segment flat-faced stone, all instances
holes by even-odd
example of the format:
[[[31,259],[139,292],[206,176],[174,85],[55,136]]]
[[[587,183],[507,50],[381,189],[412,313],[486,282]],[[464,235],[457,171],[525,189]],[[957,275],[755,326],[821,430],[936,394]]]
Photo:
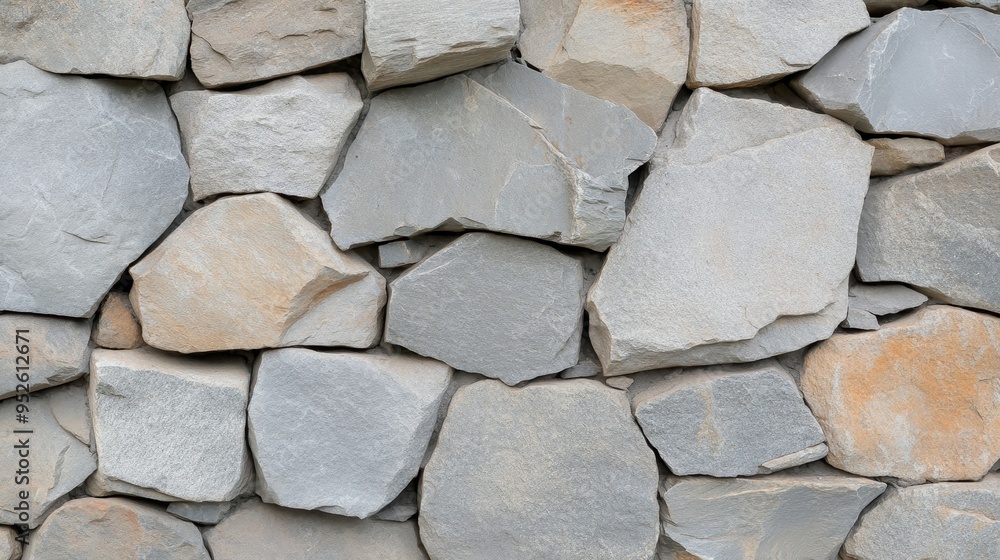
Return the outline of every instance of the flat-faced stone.
[[[17,534],[13,528],[7,527],[0,527],[0,559],[5,560],[16,560],[21,558],[22,547],[20,542],[17,539]]]
[[[75,382],[47,390],[43,395],[46,403],[56,421],[61,427],[87,446],[92,443],[92,424],[87,393],[88,383],[86,379],[82,379]]]
[[[287,200],[270,193],[222,198],[195,211],[153,251],[130,269],[134,282],[130,298],[142,324],[144,340],[153,347],[187,353],[233,349],[247,349],[301,345],[368,347],[378,340],[385,297],[384,280],[377,271],[357,255],[340,252],[332,243],[328,235]]]
[[[91,327],[89,320],[78,320],[19,313],[0,313],[0,332],[9,336],[9,344],[0,346],[0,361],[8,365],[9,375],[0,376],[0,399],[6,399],[18,393],[18,386],[23,384],[16,376],[16,367],[27,368],[28,389],[34,391],[71,382],[87,373],[91,349],[89,344]]]
[[[400,240],[379,245],[378,250],[379,268],[396,268],[408,266],[417,263],[425,257],[454,240],[456,236],[450,235],[429,234],[418,236],[414,238]]]
[[[101,305],[99,312],[95,321],[92,336],[94,343],[98,346],[111,349],[131,349],[138,348],[143,343],[140,325],[132,309],[127,292],[111,292]]]
[[[830,450],[826,461],[838,468],[868,477],[893,477],[911,485],[928,481],[973,480],[982,477],[1000,458],[1000,344],[1000,318],[958,308],[938,305],[926,307],[903,319],[883,326],[879,331],[850,334],[837,334],[813,348],[806,357],[800,383],[806,400],[824,430]]]
[[[901,284],[874,284],[852,283],[849,289],[848,315],[843,325],[848,328],[866,330],[877,330],[879,326],[878,316],[895,314],[919,306],[928,301],[928,297]]]
[[[889,176],[896,175],[910,168],[935,164],[944,161],[945,157],[944,147],[939,143],[932,140],[917,138],[874,138],[866,141],[875,148],[872,164],[871,176]]]
[[[177,126],[161,87],[151,82],[96,79],[49,74],[22,61],[0,66],[0,117],[5,133],[0,138],[0,199],[5,201],[0,207],[0,309],[77,317],[92,316],[101,300],[127,267],[159,237],[179,213],[187,193],[188,169],[181,152]]]

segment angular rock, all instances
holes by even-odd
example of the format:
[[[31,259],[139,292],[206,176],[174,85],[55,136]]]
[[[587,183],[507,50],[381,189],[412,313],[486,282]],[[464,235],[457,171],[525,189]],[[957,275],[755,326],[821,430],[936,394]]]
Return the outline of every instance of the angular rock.
[[[848,329],[863,330],[878,330],[880,326],[878,319],[875,315],[858,308],[849,308],[847,316],[841,326]]]
[[[903,285],[897,284],[852,284],[849,289],[848,316],[843,326],[848,328],[868,330],[876,330],[880,327],[876,316],[895,314],[921,305],[928,300],[926,296]]]
[[[806,400],[824,430],[830,450],[826,461],[835,467],[867,477],[893,477],[907,484],[981,478],[1000,458],[1000,409],[996,402],[996,388],[1000,383],[1000,318],[957,308],[937,305],[924,308],[877,331],[853,334],[838,334],[814,347],[806,356],[800,384]]]
[[[82,379],[72,383],[48,390],[43,394],[45,401],[57,423],[65,430],[89,447],[92,440],[92,424],[87,393],[88,383]]]
[[[865,132],[923,136],[935,138],[947,145],[969,144],[1000,141],[1000,59],[995,55],[1000,46],[1000,16],[976,8],[952,8],[926,11],[904,8],[882,18],[866,30],[842,42],[808,72],[793,81],[793,85],[811,104]]]
[[[365,45],[361,67],[370,91],[374,91],[402,85],[424,82],[505,59],[514,45],[520,26],[520,12],[518,0],[453,0],[445,7],[433,0],[366,0],[364,24]]]
[[[656,141],[654,133],[625,108],[572,89],[518,64],[510,62],[420,86],[390,91],[373,98],[368,115],[348,150],[345,166],[323,195],[323,205],[330,217],[334,242],[343,249],[436,230],[485,229],[604,250],[617,239],[622,227],[628,174],[650,158]]]
[[[887,14],[901,8],[908,7],[917,7],[922,6],[928,2],[928,0],[864,0],[866,6],[870,14],[874,16],[879,16]]]
[[[870,511],[863,515],[845,542],[844,558],[848,560],[907,560],[915,558],[993,558],[997,556],[1000,539],[1000,474],[989,474],[979,482],[929,484],[906,488],[890,488]]]
[[[419,508],[419,502],[416,488],[415,479],[391,502],[371,517],[374,519],[388,521],[404,522],[412,518],[417,515]]]
[[[16,560],[21,558],[22,547],[20,543],[17,539],[17,534],[14,529],[7,527],[0,527],[0,560]]]
[[[266,191],[306,198],[316,197],[333,169],[363,107],[359,91],[347,73],[287,77],[256,87],[235,92],[193,91],[181,92],[170,97],[171,106],[178,118],[184,147],[191,169],[191,187],[196,201],[222,193],[244,193]]]
[[[544,381],[513,389],[491,379],[461,388],[452,400],[436,450],[423,472],[419,520],[421,540],[432,558],[444,560],[496,558],[543,559],[613,558],[623,560],[652,558],[657,541],[656,460],[631,415],[625,394],[590,380]]]
[[[865,506],[881,494],[887,486],[883,483],[843,474],[819,463],[790,471],[751,478],[667,477],[661,488],[663,503],[661,518],[665,543],[659,557],[665,560],[707,559],[834,559],[852,526]]]
[[[245,560],[249,558],[266,558],[270,560],[298,560],[308,558],[317,558],[316,554],[330,554],[329,558],[404,560],[426,560],[418,540],[416,523],[353,519],[319,512],[287,509],[253,499],[242,504],[229,516],[216,526],[205,532],[205,541],[215,560]]]
[[[137,497],[164,502],[170,502],[179,501],[177,497],[139,486],[134,485],[104,476],[100,471],[96,471],[85,481],[84,490],[87,495],[93,497],[107,497],[120,496]]]
[[[940,143],[930,140],[918,138],[874,138],[866,141],[875,148],[872,164],[871,176],[889,176],[896,175],[910,168],[935,164],[944,161],[945,157],[944,147]]]
[[[512,385],[547,374],[557,373],[577,363],[583,324],[583,273],[580,261],[546,245],[522,239],[487,233],[468,233],[408,270],[391,283],[384,341],[442,361],[457,369],[486,375]]]
[[[158,247],[130,269],[134,282],[130,298],[142,323],[144,340],[153,347],[187,353],[234,349],[248,349],[302,345],[367,347],[379,340],[382,307],[385,303],[385,280],[359,256],[336,250],[327,234],[288,201],[271,193],[223,198],[195,211]]]
[[[774,470],[773,466],[762,466],[789,456],[791,460],[778,462],[789,468],[807,460],[819,460],[824,454],[799,452],[824,444],[824,436],[821,428],[804,403],[794,380],[777,362],[768,361],[748,366],[725,366],[684,371],[670,376],[635,396],[632,403],[636,418],[646,437],[674,475],[701,474],[722,477],[752,475]]]
[[[93,419],[95,445],[99,460],[98,472],[104,478],[151,490],[179,500],[194,501],[226,501],[238,496],[252,481],[252,466],[245,438],[246,420],[245,411],[249,395],[250,371],[241,358],[234,356],[220,356],[198,359],[167,354],[144,348],[133,350],[94,350],[91,362],[89,397]]]
[[[940,300],[958,305],[978,308],[1000,313],[1000,284],[997,280],[997,272],[1000,268],[1000,167],[1000,144],[980,150],[933,169],[880,182],[872,186],[865,203],[858,236],[857,264],[861,280],[868,282],[905,282]]]
[[[588,294],[590,338],[608,376],[658,368],[758,360],[797,349],[829,336],[846,315],[848,276],[854,264],[858,221],[867,188],[872,149],[844,124],[825,116],[764,101],[732,98],[703,88],[693,93],[679,120],[675,142],[655,159],[617,244],[611,248],[600,275]]]
[[[386,356],[352,353],[328,353],[298,348],[265,351],[255,367],[255,382],[249,409],[249,437],[257,468],[257,493],[267,502],[299,509],[317,509],[336,514],[365,518],[379,511],[396,497],[417,474],[435,424],[441,399],[450,382],[451,368],[441,362],[410,356]],[[310,387],[304,394],[301,387]]]
[[[0,63],[24,60],[38,68],[59,74],[95,74],[155,80],[179,80],[184,73],[190,32],[190,27],[183,0],[150,0],[140,3],[127,0],[74,0],[67,2],[8,2],[0,8]]]
[[[694,0],[691,15],[691,56],[688,80],[689,87],[726,87],[749,86],[772,82],[816,64],[844,37],[870,26],[870,17],[863,0],[843,0],[835,2],[803,2],[796,0],[779,0],[766,2],[713,0]]]
[[[203,542],[201,534],[193,524],[176,518],[151,505],[121,498],[85,498],[68,502],[53,513],[30,538],[23,560],[108,560],[112,559],[211,560]]]
[[[441,404],[438,411],[438,415],[430,443],[421,464],[422,469],[430,459],[436,446],[450,403],[452,399],[459,389],[476,382],[486,379],[485,377],[478,374],[460,371],[454,371],[449,385],[442,398]]]
[[[569,0],[557,2],[542,0],[521,0],[521,15],[524,28],[519,39],[519,50],[526,61],[552,78],[595,96],[624,105],[633,111],[650,127],[658,129],[662,126],[673,100],[684,83],[687,73],[690,43],[687,13],[682,0],[637,0],[625,2],[608,2],[604,0]]]
[[[127,293],[121,292],[110,292],[102,305],[94,325],[92,337],[95,344],[100,347],[112,349],[135,349],[143,344],[141,328],[131,306]]]
[[[418,262],[433,252],[454,240],[456,236],[446,235],[428,234],[409,239],[401,240],[380,245],[378,248],[379,268],[395,268],[407,266]]]
[[[87,373],[91,349],[89,345],[90,333],[90,321],[68,319],[16,313],[0,313],[0,332],[10,337],[10,344],[0,345],[0,362],[8,366],[9,374],[0,376],[0,399],[6,399],[18,393],[19,382],[13,368],[28,365],[28,383],[30,392],[71,382]],[[23,355],[19,351],[24,342],[15,346],[15,334],[19,331],[28,331],[20,333],[22,340],[27,339],[27,353]]]
[[[48,74],[22,61],[0,66],[0,117],[5,133],[0,138],[0,198],[5,202],[0,208],[0,310],[81,317],[93,315],[100,301],[126,268],[156,240],[179,213],[187,193],[188,169],[181,152],[177,126],[160,86],[149,82],[94,79]]]
[[[599,359],[584,331],[581,341],[580,355],[576,364],[559,373],[561,377],[567,379],[598,376],[603,373]]]
[[[191,21],[191,66],[199,81],[206,86],[212,88],[257,81],[296,73],[360,54],[363,46],[363,0],[188,0],[187,8]]]
[[[977,7],[992,11],[996,13],[1000,13],[1000,0],[941,0],[945,4],[960,6]]]
[[[167,506],[166,511],[175,516],[199,524],[213,525],[219,523],[236,505],[234,502],[229,501],[225,502],[172,502]]]

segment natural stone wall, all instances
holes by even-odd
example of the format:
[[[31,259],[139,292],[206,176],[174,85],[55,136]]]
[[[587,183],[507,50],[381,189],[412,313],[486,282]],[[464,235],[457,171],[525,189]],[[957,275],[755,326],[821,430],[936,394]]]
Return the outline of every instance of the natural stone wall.
[[[0,6],[0,560],[835,560],[1000,560],[1000,352],[1000,4],[995,0],[450,0],[13,0]]]

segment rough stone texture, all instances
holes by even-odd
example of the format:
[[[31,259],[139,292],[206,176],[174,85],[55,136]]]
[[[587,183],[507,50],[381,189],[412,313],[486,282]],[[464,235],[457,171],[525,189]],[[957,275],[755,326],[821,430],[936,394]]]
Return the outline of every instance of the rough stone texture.
[[[806,400],[826,434],[830,452],[826,460],[835,467],[864,476],[894,477],[905,483],[979,479],[1000,459],[1000,318],[947,306],[928,306],[902,320],[883,326],[879,331],[854,334],[838,334],[814,347],[806,356],[800,384]]]
[[[292,74],[359,54],[363,45],[363,0],[188,0],[187,7],[191,20],[191,66],[201,84],[211,88],[257,81]]]
[[[787,75],[811,67],[839,43],[841,38],[870,26],[869,14],[863,0],[816,1],[788,0],[756,1],[694,0],[691,13],[691,56],[688,79],[689,87],[731,87],[756,85],[775,81]]]
[[[789,468],[801,464],[795,460],[823,458],[799,452],[824,443],[823,432],[805,404],[793,378],[775,361],[739,367],[728,366],[684,371],[673,375],[636,395],[632,403],[636,418],[646,437],[674,475],[700,474],[723,477],[759,474],[766,470],[761,465],[793,455],[792,461],[778,461]]]
[[[205,541],[215,560],[245,560],[249,558],[266,558],[270,560],[301,560],[307,558],[334,558],[348,560],[427,560],[419,545],[416,523],[353,519],[317,512],[286,509],[254,499],[243,503],[228,517],[205,533]]]
[[[672,104],[687,75],[690,41],[686,10],[682,0],[631,0],[624,2],[610,2],[606,0],[521,0],[521,15],[524,28],[518,42],[519,50],[526,61],[552,78],[595,96],[624,105],[633,111],[651,128],[660,129]]]
[[[30,539],[22,560],[211,560],[202,540],[201,534],[193,524],[176,518],[153,506],[122,498],[85,498],[68,502],[53,513]]]
[[[395,268],[407,266],[418,262],[455,239],[453,235],[426,234],[410,239],[406,239],[383,244],[378,247],[379,267],[384,268]]]
[[[844,41],[793,84],[810,103],[865,132],[903,134],[933,137],[949,145],[1000,141],[1000,59],[995,55],[1000,46],[1000,16],[976,8],[954,8],[925,11],[905,8],[884,17],[864,31]]]
[[[885,490],[886,484],[844,474],[816,464],[786,472],[750,478],[667,477],[662,486],[663,507],[661,515],[663,533],[666,541],[660,554],[662,560],[722,559],[733,560],[772,559],[776,560],[835,559],[844,540],[863,508]]]
[[[20,543],[16,539],[17,534],[12,528],[6,527],[0,527],[0,560],[18,560],[21,556],[22,548]]]
[[[551,247],[527,240],[487,233],[469,233],[405,272],[390,284],[390,299],[387,311],[385,341],[445,362],[457,369],[499,379],[510,385],[548,374],[557,373],[577,363],[583,324],[583,273],[580,261]]]
[[[867,187],[872,150],[848,127],[830,117],[759,100],[733,98],[702,88],[693,93],[679,120],[675,142],[657,158],[630,213],[620,241],[611,248],[600,275],[588,294],[590,337],[608,376],[656,368],[756,360],[798,349],[829,336],[846,315],[848,277],[854,263],[857,227]]]
[[[0,199],[5,201],[0,207],[0,309],[76,317],[91,316],[104,296],[125,269],[155,241],[179,213],[187,192],[188,170],[181,152],[176,123],[160,87],[150,82],[93,79],[48,74],[22,61],[0,66],[0,118],[5,131],[0,137]]]
[[[186,353],[232,349],[305,345],[367,347],[377,342],[380,332],[381,310],[385,303],[385,280],[359,256],[336,250],[327,234],[289,202],[273,193],[223,198],[195,211],[162,244],[130,269],[135,281],[130,298],[142,324],[145,341],[154,347]]]
[[[656,135],[627,109],[572,89],[524,66],[510,62],[420,86],[390,91],[375,97],[356,139],[351,144],[344,167],[323,196],[324,207],[331,218],[333,240],[343,249],[436,230],[485,229],[604,250],[618,238],[624,221],[627,176],[652,156]]]
[[[924,485],[907,488],[890,488],[871,510],[864,514],[845,542],[844,553],[846,560],[909,560],[915,558],[987,559],[996,557],[1000,547],[1000,474],[989,474],[982,481],[971,483],[945,483]]]
[[[88,496],[97,497],[125,496],[145,498],[162,502],[170,502],[179,501],[177,497],[168,495],[146,488],[134,485],[104,476],[100,471],[96,471],[85,481],[84,490]]]
[[[555,560],[605,557],[623,560],[652,558],[657,540],[656,459],[632,418],[625,394],[590,380],[541,381],[522,388],[510,388],[489,379],[460,389],[453,399],[434,454],[423,472],[421,492],[420,529],[422,543],[435,560],[506,558]]]
[[[246,419],[245,411],[249,395],[250,370],[239,357],[225,356],[197,359],[167,354],[145,348],[134,350],[94,350],[91,362],[89,396],[93,419],[95,445],[99,460],[99,473],[105,478],[152,490],[180,500],[195,501],[227,501],[239,495],[251,482],[252,466],[245,439]]]
[[[895,281],[910,284],[941,301],[1000,313],[1000,284],[997,280],[997,272],[1000,268],[1000,167],[1000,144],[975,152],[930,170],[884,181],[873,185],[865,202],[858,238],[857,264],[861,279],[868,282]]]
[[[410,519],[417,515],[419,508],[419,503],[415,481],[409,485],[391,502],[371,517],[374,519],[388,521],[404,522]]]
[[[361,67],[369,88],[373,91],[408,84],[424,82],[505,59],[516,41],[520,25],[520,12],[518,0],[452,0],[445,6],[434,0],[366,0],[364,27],[365,44]]]
[[[14,367],[27,365],[29,369],[29,390],[34,391],[71,382],[87,372],[91,350],[89,343],[91,326],[89,321],[58,318],[16,313],[0,313],[0,332],[9,337],[9,343],[0,345],[0,362],[7,366],[9,374],[0,376],[0,400],[16,395],[19,382],[15,375]],[[15,347],[15,333],[19,330],[30,331],[21,335],[27,339],[28,357],[24,358],[18,351],[20,344]]]
[[[46,403],[57,423],[65,430],[89,447],[92,440],[92,424],[87,394],[87,380],[79,380],[71,384],[63,385],[46,391],[43,395]]]
[[[249,409],[249,437],[257,468],[257,492],[267,502],[300,509],[320,509],[330,513],[365,518],[379,511],[396,497],[417,474],[436,421],[440,403],[451,377],[451,368],[441,362],[410,356],[387,356],[351,353],[328,353],[296,348],[264,352],[255,368],[255,382]]]
[[[1000,0],[942,0],[943,3],[952,5],[961,6],[977,7],[989,10],[996,13],[1000,13]]]
[[[141,327],[132,309],[127,293],[121,292],[111,292],[103,302],[93,328],[92,339],[97,346],[112,349],[132,349],[137,348],[143,344]]]
[[[928,0],[864,0],[866,6],[870,14],[874,16],[879,16],[887,14],[900,8],[909,7],[917,7],[922,6],[928,2]]]
[[[843,326],[854,329],[875,330],[879,329],[879,322],[876,316],[889,315],[917,307],[928,301],[926,296],[903,285],[897,284],[852,284],[849,289],[848,316]]]
[[[179,80],[184,73],[190,29],[183,0],[148,0],[140,3],[129,0],[78,0],[37,2],[16,0],[0,6],[0,63],[24,60],[41,69],[60,74],[103,74],[113,76],[162,80]]]
[[[228,502],[172,502],[167,506],[166,511],[175,516],[195,523],[202,524],[213,525],[219,523],[235,506],[234,502],[226,501]]]
[[[286,77],[257,87],[230,93],[215,92],[206,90],[181,92],[170,97],[171,106],[178,118],[185,152],[191,168],[191,187],[196,201],[222,193],[242,193],[266,191],[306,198],[316,197],[333,169],[363,107],[359,92],[348,73]]]
[[[889,176],[896,175],[910,168],[935,164],[944,161],[945,157],[944,147],[939,143],[932,140],[917,138],[874,138],[866,141],[875,148],[872,164],[871,176]]]

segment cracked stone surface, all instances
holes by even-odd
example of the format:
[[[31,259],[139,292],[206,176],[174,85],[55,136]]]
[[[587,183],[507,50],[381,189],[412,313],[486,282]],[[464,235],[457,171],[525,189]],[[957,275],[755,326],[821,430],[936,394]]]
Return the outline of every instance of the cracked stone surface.
[[[0,313],[0,332],[8,333],[11,344],[0,346],[0,360],[11,368],[10,375],[0,376],[0,400],[14,396],[18,391],[17,387],[20,383],[14,374],[14,367],[26,365],[29,369],[29,390],[34,391],[71,382],[87,373],[91,350],[90,341],[90,320],[70,319],[18,313]],[[22,330],[29,331],[21,334],[27,341],[27,358],[17,359],[21,354],[18,347],[25,344],[15,345],[15,333]]]

